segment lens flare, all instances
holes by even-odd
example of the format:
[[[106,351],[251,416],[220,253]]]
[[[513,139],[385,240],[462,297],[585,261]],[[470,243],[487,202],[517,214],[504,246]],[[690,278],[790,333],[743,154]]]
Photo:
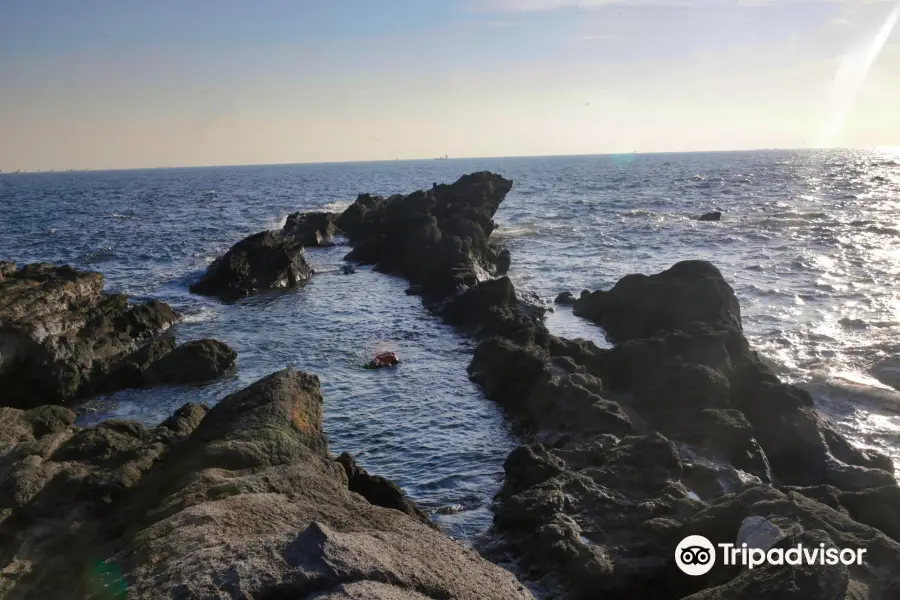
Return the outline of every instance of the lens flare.
[[[818,147],[831,147],[836,144],[856,104],[858,96],[868,74],[900,19],[900,3],[889,14],[885,22],[871,41],[858,51],[853,53],[845,58],[839,68],[834,79],[831,93],[832,103],[820,142]]]

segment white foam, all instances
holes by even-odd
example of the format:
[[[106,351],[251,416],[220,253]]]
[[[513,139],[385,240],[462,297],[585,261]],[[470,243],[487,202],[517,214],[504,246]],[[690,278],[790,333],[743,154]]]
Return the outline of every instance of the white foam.
[[[344,200],[339,200],[324,204],[321,209],[322,210],[328,212],[342,212],[351,205],[351,202]]]

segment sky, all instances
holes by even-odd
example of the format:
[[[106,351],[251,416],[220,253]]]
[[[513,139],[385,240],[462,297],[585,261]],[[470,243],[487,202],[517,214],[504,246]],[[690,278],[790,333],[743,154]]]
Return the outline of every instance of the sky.
[[[900,146],[900,27],[890,27],[900,16],[900,0],[134,0],[0,0],[0,168],[4,170],[97,169],[235,164],[258,164],[478,156],[509,156],[775,148]]]

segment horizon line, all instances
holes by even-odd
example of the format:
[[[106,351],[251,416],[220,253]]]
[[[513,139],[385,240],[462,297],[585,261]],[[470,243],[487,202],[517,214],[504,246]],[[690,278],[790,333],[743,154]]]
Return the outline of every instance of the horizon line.
[[[66,173],[137,171],[253,167],[370,164],[401,162],[423,162],[439,160],[459,161],[464,160],[501,160],[531,158],[561,158],[656,155],[697,154],[719,154],[749,152],[780,151],[866,150],[881,150],[888,146],[860,147],[837,147],[775,147],[721,150],[655,151],[612,152],[592,153],[511,155],[505,156],[467,156],[455,157],[443,156],[437,157],[326,161],[314,161],[258,163],[202,164],[194,165],[103,168],[19,170],[13,171],[0,170],[0,175]]]

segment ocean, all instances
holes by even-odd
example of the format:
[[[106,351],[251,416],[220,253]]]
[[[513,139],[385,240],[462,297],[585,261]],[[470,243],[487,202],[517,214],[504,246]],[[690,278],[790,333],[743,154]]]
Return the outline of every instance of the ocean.
[[[179,341],[208,337],[224,340],[240,354],[235,374],[207,386],[130,390],[92,399],[79,408],[81,424],[118,416],[156,425],[184,402],[213,402],[275,370],[290,366],[319,375],[325,400],[324,424],[333,452],[350,451],[367,470],[396,480],[451,535],[469,543],[491,525],[490,502],[502,483],[504,458],[521,440],[498,408],[466,378],[473,343],[424,310],[418,298],[405,295],[406,281],[363,268],[349,276],[340,272],[348,245],[307,249],[307,259],[319,274],[300,288],[227,303],[190,294],[188,288],[210,262],[247,234],[280,227],[289,213],[306,210],[343,210],[361,191],[389,195],[451,182],[466,173],[488,169],[513,180],[514,188],[498,211],[496,236],[513,254],[510,276],[518,289],[533,292],[549,302],[560,292],[608,288],[627,273],[656,273],[683,259],[707,259],[718,266],[739,296],[746,336],[783,378],[808,388],[819,406],[855,443],[890,454],[900,468],[900,393],[888,384],[900,385],[900,155],[883,151],[829,150],[470,159],[19,174],[0,174],[0,260],[67,264],[104,273],[108,291],[164,300],[186,316],[176,329]],[[602,330],[558,306],[547,318],[552,333],[606,344]],[[397,370],[371,371],[361,367],[378,350],[394,350],[404,362]],[[696,217],[711,210],[722,210],[722,222],[697,222]]]

